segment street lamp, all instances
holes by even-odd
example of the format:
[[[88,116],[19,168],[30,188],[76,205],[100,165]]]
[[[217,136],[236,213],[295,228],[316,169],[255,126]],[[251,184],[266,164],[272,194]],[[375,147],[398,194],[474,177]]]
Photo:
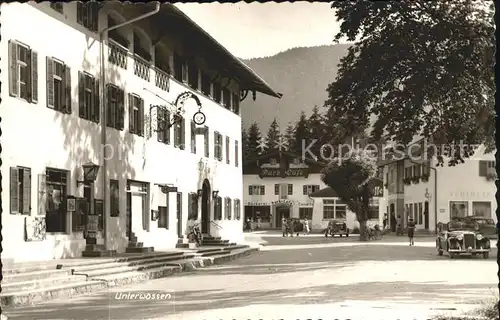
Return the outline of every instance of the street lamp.
[[[87,185],[96,181],[100,166],[90,162],[87,163],[82,165],[83,171],[83,180],[77,180],[77,186],[83,184]]]

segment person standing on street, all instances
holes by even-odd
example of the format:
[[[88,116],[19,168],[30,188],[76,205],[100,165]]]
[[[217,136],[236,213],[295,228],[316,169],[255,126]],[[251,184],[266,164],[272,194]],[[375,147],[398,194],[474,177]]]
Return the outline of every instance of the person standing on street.
[[[385,231],[387,227],[388,218],[387,217],[387,213],[384,214],[383,223],[383,231]]]
[[[282,227],[281,225],[283,237],[287,236],[288,235],[287,232],[287,222],[285,218],[283,216],[281,223],[282,221]]]
[[[414,219],[410,217],[408,222],[407,227],[408,231],[409,245],[412,246],[414,245],[414,239],[413,241],[414,236],[415,224],[413,220]]]
[[[309,235],[310,231],[308,219],[306,216],[304,219],[304,234]]]

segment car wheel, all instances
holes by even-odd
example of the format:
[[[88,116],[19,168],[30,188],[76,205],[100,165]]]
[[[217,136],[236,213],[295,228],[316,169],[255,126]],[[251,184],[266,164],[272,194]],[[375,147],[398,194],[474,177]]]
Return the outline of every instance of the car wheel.
[[[484,259],[488,259],[489,257],[489,252],[485,252],[484,251],[483,256]]]
[[[439,256],[443,256],[443,250],[439,249],[438,250],[438,254]]]

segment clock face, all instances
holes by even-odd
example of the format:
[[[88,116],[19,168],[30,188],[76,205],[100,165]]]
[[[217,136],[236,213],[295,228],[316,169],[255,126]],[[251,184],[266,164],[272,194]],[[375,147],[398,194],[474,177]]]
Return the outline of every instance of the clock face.
[[[203,112],[199,111],[195,113],[193,117],[193,120],[196,125],[201,125],[205,123],[206,119],[206,118]]]

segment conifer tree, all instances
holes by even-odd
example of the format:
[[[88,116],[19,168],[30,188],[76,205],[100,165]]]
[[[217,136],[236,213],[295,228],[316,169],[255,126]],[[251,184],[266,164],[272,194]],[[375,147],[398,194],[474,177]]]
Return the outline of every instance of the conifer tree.
[[[317,105],[315,105],[312,112],[311,116],[307,119],[307,125],[309,134],[308,134],[310,141],[308,142],[308,146],[311,142],[312,145],[310,149],[312,154],[316,157],[320,158],[320,150],[322,145],[326,143],[324,133],[323,116],[319,113],[319,109]]]
[[[279,151],[280,147],[279,146],[281,143],[281,136],[278,123],[277,122],[276,118],[275,117],[269,128],[267,135],[266,143],[267,147],[267,152],[272,152]]]
[[[293,143],[291,146],[291,151],[299,155],[302,155],[303,149],[303,143],[306,147],[309,143],[308,140],[310,140],[308,127],[307,124],[307,119],[305,114],[302,110],[300,117],[295,126]]]
[[[283,140],[285,144],[286,148],[286,151],[288,151],[292,152],[293,150],[295,135],[295,128],[293,124],[292,123],[288,123],[287,127],[283,136]]]
[[[248,159],[254,159],[258,157],[261,153],[259,146],[261,142],[262,138],[261,136],[261,132],[256,122],[253,122],[251,126],[249,127],[247,135],[247,155]]]

